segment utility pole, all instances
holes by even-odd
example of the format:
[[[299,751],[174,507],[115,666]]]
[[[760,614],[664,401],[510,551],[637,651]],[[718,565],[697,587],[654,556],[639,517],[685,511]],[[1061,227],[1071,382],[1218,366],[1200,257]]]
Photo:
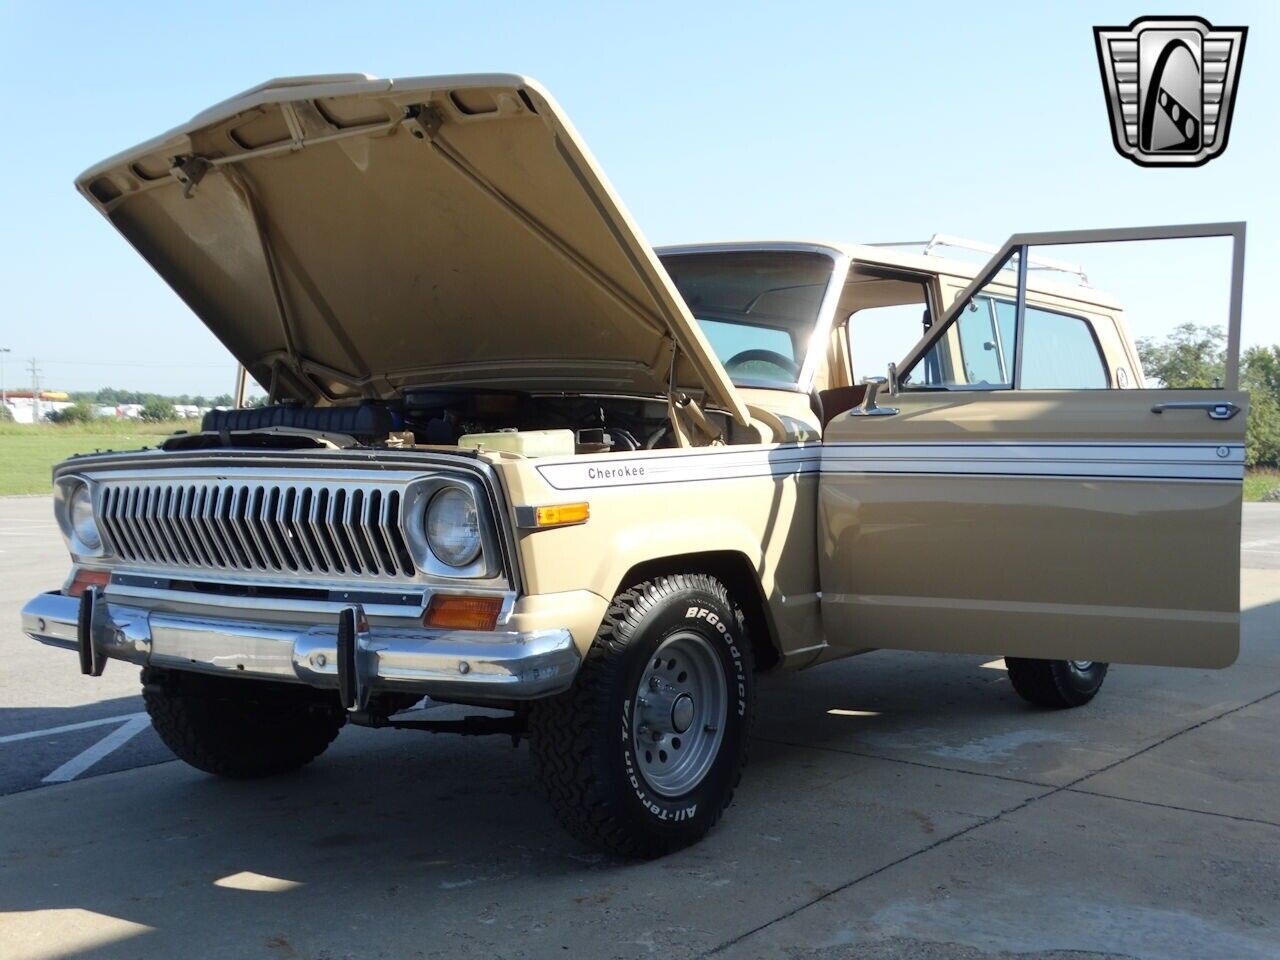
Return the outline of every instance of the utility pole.
[[[0,348],[0,406],[7,406],[7,394],[5,389],[4,372],[4,355],[11,353],[11,348]]]
[[[32,381],[33,425],[40,423],[40,410],[39,369],[36,358],[32,357],[28,366],[31,375]]]

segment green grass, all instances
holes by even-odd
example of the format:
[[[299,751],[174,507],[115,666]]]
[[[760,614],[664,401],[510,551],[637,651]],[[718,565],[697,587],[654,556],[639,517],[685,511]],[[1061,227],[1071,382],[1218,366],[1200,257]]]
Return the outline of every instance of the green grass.
[[[1280,471],[1272,468],[1255,468],[1247,471],[1244,483],[1244,500],[1249,501],[1258,501],[1271,490],[1280,489]]]
[[[71,455],[99,450],[128,450],[155,445],[163,438],[180,429],[198,429],[198,421],[159,423],[145,423],[137,421],[100,420],[92,423],[61,425],[26,425],[0,422],[0,495],[49,493],[51,486],[51,468]]]

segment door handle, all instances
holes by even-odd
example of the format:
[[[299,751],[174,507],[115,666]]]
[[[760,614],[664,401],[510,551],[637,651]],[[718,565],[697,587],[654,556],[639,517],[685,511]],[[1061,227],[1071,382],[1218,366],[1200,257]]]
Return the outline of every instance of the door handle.
[[[1210,418],[1216,420],[1230,420],[1240,412],[1240,407],[1232,402],[1210,401],[1178,401],[1153,405],[1150,411],[1156,414],[1162,414],[1166,411],[1193,410],[1205,411]]]

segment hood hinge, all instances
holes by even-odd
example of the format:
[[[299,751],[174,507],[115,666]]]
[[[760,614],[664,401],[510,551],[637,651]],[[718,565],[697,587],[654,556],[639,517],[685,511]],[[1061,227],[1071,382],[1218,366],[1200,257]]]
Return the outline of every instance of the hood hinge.
[[[195,188],[213,166],[208,160],[202,157],[193,155],[188,157],[177,158],[169,172],[183,187],[183,199],[190,199]]]

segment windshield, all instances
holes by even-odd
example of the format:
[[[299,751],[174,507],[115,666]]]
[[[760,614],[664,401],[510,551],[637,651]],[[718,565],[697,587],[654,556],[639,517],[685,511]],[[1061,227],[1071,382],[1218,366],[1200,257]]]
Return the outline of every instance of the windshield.
[[[794,387],[797,383],[834,265],[832,258],[821,253],[804,251],[751,251],[675,254],[660,258],[733,383],[739,386]]]

